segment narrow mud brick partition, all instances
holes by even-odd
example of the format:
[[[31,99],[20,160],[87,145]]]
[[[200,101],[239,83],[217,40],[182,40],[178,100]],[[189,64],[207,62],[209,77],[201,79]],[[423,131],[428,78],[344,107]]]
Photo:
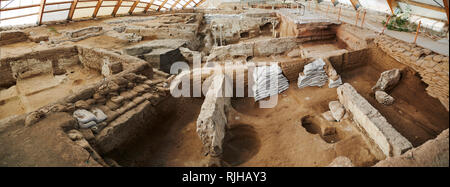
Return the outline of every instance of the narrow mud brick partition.
[[[398,156],[412,148],[412,144],[408,140],[395,130],[389,122],[365,99],[350,85],[350,84],[346,83],[337,88],[337,93],[340,101],[345,107],[345,108],[351,112],[355,121],[368,135],[379,147],[387,157]]]

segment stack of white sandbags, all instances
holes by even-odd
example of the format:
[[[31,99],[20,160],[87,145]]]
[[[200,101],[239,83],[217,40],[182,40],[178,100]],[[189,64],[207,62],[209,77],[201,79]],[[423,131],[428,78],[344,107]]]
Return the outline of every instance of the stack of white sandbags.
[[[304,67],[304,71],[300,73],[298,81],[298,88],[302,88],[310,86],[316,86],[321,87],[325,85],[328,79],[328,77],[324,69],[325,63],[322,59],[318,59],[308,64]]]
[[[83,109],[76,110],[73,114],[73,117],[77,119],[79,127],[80,128],[85,129],[90,128],[96,126],[100,123],[106,120],[108,118],[107,117],[101,109],[95,108],[91,112],[87,110]]]
[[[274,64],[270,66],[266,66],[256,67],[253,73],[254,84],[252,88],[255,96],[254,97],[256,101],[278,94],[288,89],[289,87],[289,83],[287,79],[283,74],[281,69],[278,64]]]

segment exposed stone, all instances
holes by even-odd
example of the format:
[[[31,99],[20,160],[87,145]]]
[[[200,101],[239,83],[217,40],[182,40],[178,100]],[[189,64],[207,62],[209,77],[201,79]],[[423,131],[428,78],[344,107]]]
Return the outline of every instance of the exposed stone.
[[[83,136],[78,130],[72,129],[74,130],[71,130],[68,132],[67,133],[70,139],[74,141],[79,140],[83,138]]]
[[[428,141],[418,147],[414,148],[399,156],[388,158],[377,163],[374,167],[445,167],[449,168],[449,129],[446,129],[436,138]]]
[[[335,158],[332,163],[329,164],[328,167],[354,167],[353,163],[352,162],[348,157],[340,156],[336,158]]]
[[[400,80],[401,76],[401,71],[398,69],[394,69],[392,70],[386,71],[382,73],[379,79],[376,84],[372,89],[374,92],[377,91],[388,91],[395,87]]]
[[[153,51],[155,49],[161,48],[172,49],[177,49],[181,47],[185,47],[186,45],[186,41],[181,39],[165,39],[161,40],[153,40],[149,42],[144,43],[137,46],[129,47],[124,49],[123,52],[126,54],[133,56],[137,56],[149,53]]]
[[[34,111],[36,112],[32,112],[26,116],[25,121],[25,126],[28,127],[38,122],[41,118],[45,117],[45,114],[39,111]]]
[[[341,120],[345,113],[345,109],[343,105],[338,101],[331,101],[329,104],[329,108],[332,115],[335,120],[339,122]]]
[[[395,99],[391,96],[386,93],[387,92],[381,91],[376,91],[375,93],[375,97],[377,101],[381,104],[385,105],[389,106],[387,105],[392,105],[394,103]]]
[[[69,32],[66,33],[67,36],[71,38],[77,38],[85,36],[92,33],[100,32],[103,28],[104,27],[96,26],[90,26],[92,27],[88,27],[73,31]]]
[[[378,146],[383,153],[388,157],[393,156],[397,156],[412,148],[412,144],[404,137],[391,126],[383,116],[348,83],[345,83],[339,87],[338,87],[337,91],[340,102],[344,105],[347,110],[351,112],[354,120],[368,135]]]
[[[321,116],[326,120],[331,122],[335,122],[335,119],[332,114],[331,111],[328,111],[321,114]]]

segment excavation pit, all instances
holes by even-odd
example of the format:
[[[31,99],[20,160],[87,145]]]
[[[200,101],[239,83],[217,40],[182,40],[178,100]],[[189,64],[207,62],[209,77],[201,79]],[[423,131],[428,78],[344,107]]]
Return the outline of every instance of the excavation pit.
[[[346,157],[356,166],[373,166],[381,161],[406,155],[405,152],[426,145],[448,129],[448,57],[417,46],[403,42],[323,16],[315,16],[310,11],[303,15],[298,10],[278,9],[270,11],[251,10],[247,11],[186,10],[181,12],[93,20],[26,29],[26,33],[49,34],[48,39],[38,44],[25,37],[18,42],[2,44],[0,74],[0,165],[64,163],[68,165],[113,166],[218,166],[210,160],[221,160],[220,166],[246,167],[275,166],[329,166],[336,158]],[[249,96],[250,66],[263,67],[277,64],[290,87],[276,95],[277,104],[272,108],[260,108],[261,101]],[[203,87],[208,92],[200,97],[192,97],[194,80],[190,80],[190,97],[173,97],[170,92],[171,84],[177,81],[177,76],[168,74],[173,61],[185,60],[191,71],[184,71],[180,76],[199,73],[203,84],[206,78],[215,78]],[[216,78],[222,76],[194,69],[196,60],[209,67],[236,67],[245,75],[237,75],[238,70],[233,70],[231,77],[244,79],[244,95],[221,98],[212,96],[225,83],[217,82]],[[378,103],[373,88],[382,73],[395,68],[400,69],[402,74],[399,84],[385,93],[396,99],[391,106]],[[83,129],[73,115],[75,110],[84,109],[88,110],[101,109],[107,117],[106,121],[98,122],[94,128]],[[301,87],[297,81],[324,77],[322,70],[308,74],[307,64],[324,61],[324,71],[327,77],[324,85]],[[354,88],[354,94],[360,96],[358,102],[346,101],[340,88]],[[83,31],[75,40],[62,40],[63,35],[73,31]],[[396,138],[412,143],[397,149]],[[69,154],[66,150],[46,151],[52,147],[70,147]],[[238,85],[234,80],[232,91],[236,93]],[[331,107],[334,102],[343,106],[335,108]],[[23,49],[30,52],[18,55]],[[381,127],[389,127],[386,134]],[[92,159],[89,163],[83,162],[87,158]],[[75,153],[69,158],[63,156]],[[47,142],[46,136],[53,138]],[[15,141],[21,141],[16,147]]]
[[[1,88],[0,93],[0,119],[6,118],[10,116],[28,113],[81,91],[85,88],[113,75],[122,72],[124,68],[129,68],[132,61],[127,62],[116,54],[100,50],[76,46],[69,46],[39,51],[14,57],[9,57],[1,59],[2,67],[1,65],[0,72],[2,72],[0,84]]]
[[[377,48],[371,48],[360,62],[367,62],[360,66],[343,70],[340,73],[343,81],[352,84],[359,93],[385,117],[392,124],[394,128],[410,141],[414,147],[420,146],[427,141],[435,138],[444,130],[448,128],[449,119],[448,112],[439,100],[430,96],[427,92],[427,84],[423,82],[421,77],[416,71],[400,63]],[[371,88],[375,85],[381,73],[396,68],[401,69],[402,75],[401,79],[397,86],[388,93],[396,99],[393,105],[387,106],[381,104],[376,101],[374,93]]]

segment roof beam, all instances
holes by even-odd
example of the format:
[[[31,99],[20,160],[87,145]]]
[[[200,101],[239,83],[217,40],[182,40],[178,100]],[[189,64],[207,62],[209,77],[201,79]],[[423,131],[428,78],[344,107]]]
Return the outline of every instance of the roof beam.
[[[100,7],[101,7],[103,0],[98,0],[98,2],[95,9],[94,10],[92,17],[95,18],[97,15]]]
[[[175,7],[180,1],[181,0],[177,0],[172,6],[171,9],[175,8]]]
[[[189,0],[183,7],[183,9],[187,7],[193,0]]]
[[[114,17],[115,17],[117,12],[121,5],[123,1],[124,0],[118,0],[118,1],[113,10],[112,15]]]
[[[147,4],[146,8],[144,9],[144,13],[147,13],[148,10],[151,6],[151,4],[152,6],[155,0],[152,0],[151,2]]]
[[[359,9],[358,8],[358,6],[361,6],[359,2],[359,0],[350,0],[351,3],[355,10]]]
[[[46,2],[46,0],[41,0],[40,4],[39,13],[38,11],[38,16],[37,25],[41,25],[44,11]]]
[[[416,6],[432,10],[442,12],[446,13],[444,12],[446,12],[445,8],[440,7],[427,4],[419,2],[408,0],[397,0],[400,2],[408,4],[415,6]],[[445,2],[446,1],[448,2],[448,0],[444,0],[444,4]]]
[[[133,15],[131,14],[135,11],[134,10],[139,2],[141,1],[139,0],[135,0],[135,1],[130,8],[128,13],[130,14],[128,15]]]
[[[399,5],[398,4],[397,0],[386,0],[393,16],[394,12],[395,8]]]
[[[78,1],[79,0],[74,0],[71,5],[70,10],[68,14],[68,16],[67,20],[72,20],[72,18],[74,14],[74,12],[76,8]]]
[[[198,7],[196,6],[203,4],[201,3],[205,2],[205,0],[202,0],[198,2],[194,7]]]
[[[160,11],[162,7],[166,4],[168,0],[164,0],[162,4],[161,4],[157,10],[158,11]]]
[[[339,3],[336,3],[336,0],[331,0],[331,1],[334,7],[335,6]]]
[[[447,22],[448,24],[450,19],[449,16],[449,0],[443,0],[445,9],[446,10],[447,18]]]

